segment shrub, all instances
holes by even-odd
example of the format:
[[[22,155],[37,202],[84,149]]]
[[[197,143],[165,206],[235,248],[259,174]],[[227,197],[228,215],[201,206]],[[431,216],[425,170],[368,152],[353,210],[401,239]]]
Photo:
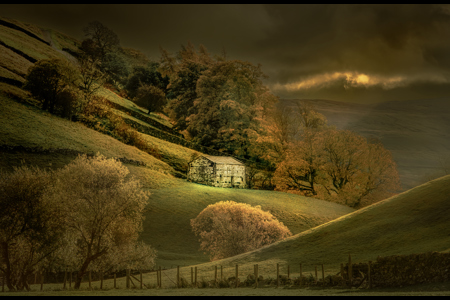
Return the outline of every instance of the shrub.
[[[269,212],[263,211],[260,206],[253,207],[249,204],[239,203],[232,201],[222,201],[215,204],[210,205],[203,210],[196,218],[191,220],[191,225],[195,234],[200,237],[201,249],[209,253],[211,260],[216,260],[232,256],[250,251],[283,239],[291,235],[289,229],[280,222]]]

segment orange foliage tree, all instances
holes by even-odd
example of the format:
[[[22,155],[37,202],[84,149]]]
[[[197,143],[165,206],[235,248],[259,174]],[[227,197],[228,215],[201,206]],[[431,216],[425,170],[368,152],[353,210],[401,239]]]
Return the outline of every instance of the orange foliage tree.
[[[221,201],[205,208],[196,218],[191,220],[191,225],[195,234],[200,237],[201,249],[209,253],[212,261],[232,256],[250,251],[283,239],[291,235],[289,229],[275,218],[270,212],[263,211],[260,206],[253,207],[249,204],[239,203],[232,201]]]
[[[296,126],[300,127],[298,136],[292,136],[284,141],[285,155],[275,162],[277,166],[274,175],[274,180],[277,190],[295,192],[308,196],[340,203],[356,208],[365,206],[391,196],[399,190],[399,177],[395,163],[390,152],[378,141],[369,140],[349,130],[339,130],[327,125],[326,117],[315,111],[312,106],[302,103],[296,107]],[[280,144],[280,139],[276,134],[272,134],[272,144]],[[275,121],[272,127],[281,128],[282,123]]]

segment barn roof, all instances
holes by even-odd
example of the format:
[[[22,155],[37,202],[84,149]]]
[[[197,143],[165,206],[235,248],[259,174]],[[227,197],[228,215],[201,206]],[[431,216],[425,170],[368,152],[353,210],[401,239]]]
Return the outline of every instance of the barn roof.
[[[202,155],[202,156],[215,163],[220,164],[228,164],[241,165],[245,165],[242,162],[232,157],[224,156],[218,156]]]

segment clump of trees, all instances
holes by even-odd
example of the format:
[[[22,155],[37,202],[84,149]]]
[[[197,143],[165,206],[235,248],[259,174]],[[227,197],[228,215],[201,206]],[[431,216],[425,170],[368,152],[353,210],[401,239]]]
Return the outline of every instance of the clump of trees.
[[[275,218],[270,212],[263,211],[260,206],[253,207],[249,204],[239,203],[232,201],[221,201],[205,208],[196,218],[191,220],[192,229],[195,234],[200,237],[201,249],[209,253],[211,260],[216,260],[247,252],[275,242],[291,236],[289,229]]]
[[[141,189],[139,181],[127,177],[129,170],[116,160],[98,155],[92,158],[80,156],[65,167],[52,173],[33,168],[22,167],[9,174],[0,173],[0,251],[0,269],[5,275],[7,287],[11,290],[29,288],[26,281],[28,275],[38,270],[56,270],[68,267],[78,270],[74,288],[79,288],[83,276],[87,270],[100,270],[110,271],[116,268],[142,267],[147,268],[153,267],[156,253],[153,248],[137,240],[144,218],[143,213],[149,194]]]
[[[261,150],[276,166],[273,179],[277,190],[295,192],[303,195],[340,203],[356,208],[363,207],[391,196],[399,190],[399,177],[396,166],[391,153],[377,140],[369,140],[349,130],[340,130],[328,125],[325,117],[313,109],[309,103],[299,103],[295,110],[276,111],[267,127],[268,134],[265,139],[259,139]]]
[[[164,76],[168,76],[170,80],[167,93],[169,100],[166,111],[174,123],[174,127],[183,133],[185,137],[195,143],[249,159],[257,159],[253,150],[253,143],[258,138],[261,120],[268,111],[268,107],[275,103],[277,99],[261,81],[265,78],[260,65],[256,66],[248,62],[237,60],[228,60],[223,56],[212,57],[204,46],[200,45],[198,50],[189,42],[174,56],[161,48],[162,55],[159,70]]]

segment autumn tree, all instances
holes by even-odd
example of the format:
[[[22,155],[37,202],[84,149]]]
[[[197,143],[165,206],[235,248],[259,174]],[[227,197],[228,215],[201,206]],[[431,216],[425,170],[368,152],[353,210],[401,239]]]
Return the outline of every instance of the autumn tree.
[[[163,91],[159,88],[152,85],[142,85],[138,90],[134,102],[139,105],[148,109],[148,114],[151,112],[162,112],[163,108],[167,103],[166,97]]]
[[[143,217],[143,211],[148,199],[148,194],[142,190],[139,181],[127,177],[128,169],[119,162],[113,159],[107,159],[103,156],[98,155],[92,158],[80,156],[57,173],[57,180],[47,195],[51,199],[59,201],[64,218],[65,236],[63,240],[67,243],[59,253],[60,264],[78,269],[75,281],[75,289],[79,288],[83,277],[88,269],[101,269],[122,266],[137,266],[148,269],[154,265],[155,252],[150,246],[137,242],[138,234],[142,229]]]
[[[369,141],[353,132],[346,130],[329,129],[325,134],[323,152],[325,162],[323,169],[328,178],[328,183],[323,185],[327,190],[329,195],[337,195],[347,205],[351,207],[359,208],[363,203],[368,204],[384,199],[392,195],[399,190],[399,177],[397,169],[391,153],[383,147],[380,141]]]
[[[257,140],[259,130],[259,123],[264,113],[264,107],[267,101],[276,102],[276,96],[266,97],[268,89],[262,84],[262,80],[265,76],[261,70],[261,66],[255,66],[250,63],[237,60],[216,63],[201,75],[198,81],[196,90],[198,97],[194,102],[195,112],[187,117],[188,123],[187,131],[194,142],[236,155],[248,158],[252,156],[251,150],[252,142]]]
[[[48,256],[56,252],[61,245],[61,239],[63,235],[62,220],[58,208],[58,204],[44,197],[46,190],[52,181],[51,174],[37,168],[30,168],[23,166],[15,169],[12,173],[0,172],[0,269],[7,286],[11,290],[17,290],[30,289],[27,280],[28,276],[38,271]]]
[[[31,93],[31,95],[42,103],[42,109],[47,110],[51,113],[55,113],[55,107],[58,101],[58,98],[64,90],[72,86],[75,86],[77,79],[76,70],[67,63],[69,62],[58,59],[44,59],[37,62],[32,66],[30,68],[26,77],[26,81],[23,88]]]
[[[201,249],[209,253],[211,260],[217,260],[253,250],[291,236],[289,229],[280,222],[269,212],[263,211],[260,206],[253,207],[249,204],[239,203],[232,201],[221,201],[210,205],[203,210],[196,218],[191,220],[191,225],[195,234],[200,237]]]
[[[107,75],[100,70],[100,61],[87,55],[80,55],[78,62],[78,68],[79,74],[77,82],[79,88],[83,95],[84,100],[79,110],[83,110],[83,108],[92,98],[95,94],[102,86]]]
[[[307,196],[315,196],[318,194],[317,185],[324,182],[320,179],[323,177],[322,171],[324,162],[323,147],[323,133],[315,130],[305,129],[302,133],[300,140],[289,143],[285,158],[278,164],[274,176],[275,183],[278,190],[296,190]]]

